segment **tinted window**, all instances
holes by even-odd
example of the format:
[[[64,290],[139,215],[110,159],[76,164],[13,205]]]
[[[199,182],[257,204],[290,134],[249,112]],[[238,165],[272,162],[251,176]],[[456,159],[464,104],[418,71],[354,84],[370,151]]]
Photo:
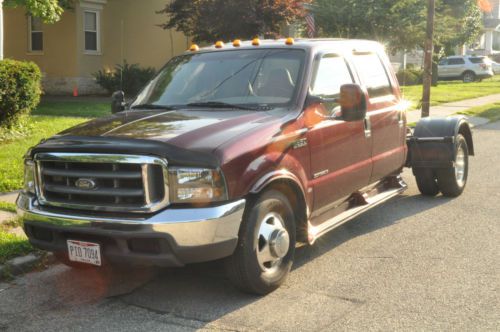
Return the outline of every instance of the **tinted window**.
[[[449,59],[448,60],[448,65],[458,65],[465,64],[465,61],[461,58],[451,58]]]
[[[443,59],[439,61],[439,65],[447,65],[448,62],[447,59]]]
[[[140,94],[134,104],[177,105],[213,101],[244,105],[259,104],[282,106],[288,105],[292,100],[296,92],[305,54],[303,50],[284,50],[256,49],[251,50],[198,53],[180,56],[171,60]]]
[[[382,62],[378,55],[373,53],[368,54],[354,55],[354,60],[358,73],[362,79],[367,88],[370,98],[373,98],[392,94],[392,89],[389,78]]]
[[[325,55],[320,61],[314,82],[311,88],[311,94],[318,96],[334,96],[340,94],[340,87],[345,84],[348,84],[353,82],[351,74],[344,59],[335,55]]]
[[[482,63],[486,63],[485,58],[483,57],[470,57],[469,59],[471,63],[478,64]]]

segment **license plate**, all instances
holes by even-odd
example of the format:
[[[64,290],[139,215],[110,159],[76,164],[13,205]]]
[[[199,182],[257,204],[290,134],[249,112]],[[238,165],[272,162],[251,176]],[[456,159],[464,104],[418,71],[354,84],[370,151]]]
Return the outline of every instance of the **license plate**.
[[[102,264],[101,257],[100,246],[99,244],[73,240],[67,240],[68,252],[68,256],[70,261],[84,263],[99,266]]]

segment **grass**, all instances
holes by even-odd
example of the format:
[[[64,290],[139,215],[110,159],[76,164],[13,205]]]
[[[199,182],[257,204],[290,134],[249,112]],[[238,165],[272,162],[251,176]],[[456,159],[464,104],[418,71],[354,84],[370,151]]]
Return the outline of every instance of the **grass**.
[[[28,254],[35,250],[29,243],[27,239],[20,236],[8,233],[4,231],[0,230],[0,265],[12,258]]]
[[[6,202],[1,202],[0,200],[0,210],[13,213],[16,213],[16,206],[15,204]]]
[[[34,112],[30,120],[33,129],[30,135],[10,142],[2,143],[2,149],[0,149],[0,193],[21,189],[23,180],[23,157],[26,151],[31,147],[37,144],[43,139],[48,138],[66,129],[86,121],[92,118],[105,116],[110,114],[110,107],[108,103],[85,101],[69,101],[65,102],[53,101],[48,102],[42,102]]]
[[[451,102],[480,97],[488,95],[500,93],[500,74],[492,78],[483,80],[482,82],[466,83],[459,81],[440,81],[437,87],[432,87],[431,92],[431,105],[436,105]],[[411,109],[417,109],[422,96],[422,88],[421,84],[416,86],[412,86],[402,87],[402,91],[405,99],[411,102]]]
[[[481,106],[475,107],[463,112],[459,113],[462,114],[470,116],[475,116],[484,118],[488,119],[493,122],[498,121],[500,121],[500,102],[496,103]]]
[[[33,113],[33,115],[61,116],[80,117],[90,118],[99,117],[105,116],[110,114],[110,104],[108,103],[85,101],[75,101],[61,102],[51,101],[49,102],[42,102]]]

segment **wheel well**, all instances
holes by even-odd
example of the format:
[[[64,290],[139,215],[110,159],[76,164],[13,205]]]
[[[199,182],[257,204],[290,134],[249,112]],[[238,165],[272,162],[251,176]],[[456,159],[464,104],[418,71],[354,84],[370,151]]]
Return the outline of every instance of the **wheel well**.
[[[474,71],[470,70],[465,70],[462,74],[463,77],[466,73],[471,73],[475,76],[476,75]]]
[[[257,193],[253,193],[248,197],[251,204],[256,201],[257,197],[267,190],[277,190],[286,196],[293,210],[296,220],[296,237],[298,242],[307,242],[307,205],[302,191],[298,184],[291,180],[285,179],[277,179],[267,185]]]
[[[464,136],[465,140],[466,140],[469,151],[469,155],[474,155],[474,147],[473,143],[472,134],[470,127],[466,123],[462,123],[460,127],[459,128],[458,133]]]

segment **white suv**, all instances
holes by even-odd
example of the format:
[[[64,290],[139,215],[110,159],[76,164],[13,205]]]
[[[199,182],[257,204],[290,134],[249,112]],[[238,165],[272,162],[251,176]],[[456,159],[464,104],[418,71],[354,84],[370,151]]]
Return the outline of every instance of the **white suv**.
[[[491,77],[494,75],[491,64],[487,61],[485,57],[473,56],[452,56],[441,59],[438,65],[438,75],[439,79],[461,79],[466,83]]]

